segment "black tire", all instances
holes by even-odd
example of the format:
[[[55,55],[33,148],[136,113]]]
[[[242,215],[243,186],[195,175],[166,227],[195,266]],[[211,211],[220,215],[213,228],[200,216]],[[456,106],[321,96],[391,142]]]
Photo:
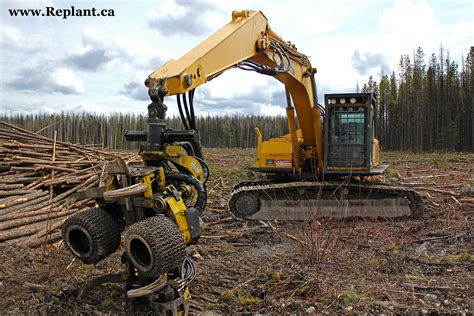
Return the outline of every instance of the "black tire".
[[[251,193],[240,192],[236,196],[232,196],[229,204],[231,213],[238,218],[244,218],[250,216],[258,211],[260,206],[258,197],[255,193]]]
[[[98,208],[90,208],[82,212],[77,213],[69,217],[63,225],[62,230],[63,241],[68,249],[85,264],[94,264],[99,262],[107,257],[118,249],[121,241],[121,235],[120,226],[118,220],[105,210]]]
[[[186,254],[184,239],[177,225],[171,220],[164,216],[155,216],[136,223],[132,225],[126,230],[124,238],[127,256],[138,271],[145,277],[157,278],[164,272],[171,271],[182,264],[185,258]]]

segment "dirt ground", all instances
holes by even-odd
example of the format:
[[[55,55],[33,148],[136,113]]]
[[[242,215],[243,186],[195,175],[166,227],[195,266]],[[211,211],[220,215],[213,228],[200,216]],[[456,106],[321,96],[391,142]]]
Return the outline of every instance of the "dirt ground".
[[[424,198],[424,207],[408,218],[389,220],[346,219],[342,220],[316,220],[309,222],[252,222],[233,219],[225,208],[233,184],[248,177],[245,167],[252,162],[254,150],[228,150],[207,150],[206,154],[211,170],[211,177],[208,183],[209,202],[203,219],[203,235],[198,245],[187,248],[196,263],[197,277],[191,286],[192,312],[237,313],[247,312],[280,314],[297,313],[427,313],[474,314],[473,267],[474,263],[473,230],[474,210],[474,154],[421,154],[385,153],[381,160],[391,166],[383,181],[417,188]],[[95,314],[102,313],[145,314],[151,312],[146,305],[127,301],[123,285],[111,284],[97,288],[81,299],[77,297],[86,281],[102,274],[121,271],[120,254],[116,253],[95,266],[72,262],[71,254],[60,245],[54,247],[31,249],[0,245],[0,313]]]

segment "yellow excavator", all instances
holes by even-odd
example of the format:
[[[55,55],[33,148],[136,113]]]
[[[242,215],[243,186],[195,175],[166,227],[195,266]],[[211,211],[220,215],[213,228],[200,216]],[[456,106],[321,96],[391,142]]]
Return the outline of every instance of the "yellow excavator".
[[[229,209],[238,218],[261,220],[281,219],[286,220],[304,220],[319,216],[350,217],[394,217],[408,215],[420,205],[421,197],[411,189],[380,184],[369,180],[384,171],[387,166],[379,165],[379,145],[374,136],[374,117],[375,97],[369,93],[326,94],[323,106],[318,103],[315,80],[316,71],[305,54],[300,53],[292,43],[285,41],[270,28],[266,17],[259,11],[234,11],[230,22],[179,59],[170,61],[151,74],[145,82],[151,101],[148,107],[147,130],[140,132],[126,132],[126,140],[144,142],[140,152],[144,164],[130,165],[119,159],[110,163],[105,170],[105,185],[77,193],[69,199],[69,203],[84,199],[94,199],[97,206],[75,214],[66,220],[62,228],[64,243],[75,257],[86,264],[95,264],[122,249],[122,261],[126,267],[123,272],[99,277],[84,288],[82,295],[94,287],[106,282],[126,282],[127,296],[133,299],[147,296],[152,309],[163,315],[180,315],[189,313],[189,286],[197,272],[184,247],[198,242],[201,233],[199,216],[205,210],[207,197],[206,186],[209,170],[204,160],[194,112],[194,92],[197,87],[215,78],[229,69],[238,68],[273,77],[283,83],[286,91],[288,124],[289,134],[263,141],[260,131],[256,129],[258,138],[257,159],[249,170],[266,175],[263,180],[242,182],[235,186],[229,201]],[[178,131],[166,128],[164,98],[176,94],[179,111],[185,130]]]
[[[367,93],[326,94],[323,106],[318,103],[315,79],[316,70],[311,64],[307,56],[298,51],[295,45],[283,39],[271,29],[264,14],[259,11],[234,11],[230,22],[177,60],[171,60],[152,73],[145,82],[153,102],[163,103],[164,97],[177,95],[180,115],[186,129],[195,130],[193,98],[195,89],[230,69],[237,68],[273,77],[284,84],[286,93],[289,134],[263,141],[260,131],[256,128],[258,140],[257,159],[249,169],[265,176],[265,180],[242,182],[234,187],[228,208],[236,217],[259,220],[303,220],[318,216],[349,217],[396,217],[408,215],[421,203],[421,198],[414,190],[378,184],[368,181],[383,173],[387,166],[379,164],[379,144],[374,135],[374,109],[376,102],[375,95]],[[189,94],[189,109],[185,95]],[[182,95],[184,102],[183,106],[180,100]]]

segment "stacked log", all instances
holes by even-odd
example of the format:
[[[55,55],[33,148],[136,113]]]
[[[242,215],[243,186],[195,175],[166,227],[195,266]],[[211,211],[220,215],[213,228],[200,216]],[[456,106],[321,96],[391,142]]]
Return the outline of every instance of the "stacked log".
[[[127,161],[136,160],[137,154],[125,154],[59,141],[55,137],[51,139],[30,131],[15,126],[5,122],[0,121],[0,242],[33,247],[60,239],[60,229],[66,218],[72,214],[81,210],[86,206],[93,205],[94,201],[88,200],[81,201],[71,205],[66,205],[65,199],[76,192],[88,189],[102,184],[104,171],[107,163],[119,157]]]

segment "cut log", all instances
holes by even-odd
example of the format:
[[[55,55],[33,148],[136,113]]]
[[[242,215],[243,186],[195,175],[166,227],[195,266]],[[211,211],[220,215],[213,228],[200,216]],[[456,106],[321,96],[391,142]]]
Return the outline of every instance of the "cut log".
[[[19,228],[9,229],[11,230],[0,231],[0,242],[2,241],[14,239],[22,237],[31,235],[45,228],[47,224],[48,220],[47,221],[34,223],[29,225],[24,226]]]
[[[2,168],[0,172],[0,242],[4,242],[29,246],[39,246],[48,238],[58,239],[60,235],[59,229],[66,218],[71,214],[94,202],[90,200],[84,200],[68,206],[64,205],[65,199],[70,195],[76,192],[97,186],[109,160],[114,159],[124,155],[118,153],[60,141],[56,139],[51,139],[5,122],[0,122],[0,158]],[[125,157],[136,159],[137,154],[129,155]]]
[[[16,195],[20,195],[29,194],[33,191],[24,189],[19,189],[17,190],[12,190],[0,191],[0,197],[11,196]]]
[[[24,188],[24,185],[22,184],[0,184],[0,190],[9,190],[20,189]]]
[[[0,215],[2,215],[10,213],[20,209],[22,209],[29,206],[34,205],[38,203],[38,204],[49,199],[49,197],[46,191],[46,195],[38,197],[38,198],[28,201],[27,202],[15,205],[8,208],[2,209],[0,209]]]
[[[14,205],[30,201],[46,194],[47,194],[47,192],[41,191],[34,191],[29,194],[22,196],[16,199],[14,199],[8,202],[0,204],[0,210],[3,209],[10,207]]]
[[[12,221],[7,221],[0,223],[0,231],[2,231],[26,225],[33,223],[39,222],[69,215],[75,212],[77,210],[73,209],[68,209],[70,210],[61,210],[57,212],[49,213],[36,216],[29,217],[11,220]]]
[[[68,217],[67,216],[53,222],[50,226],[45,228],[30,236],[25,238],[17,243],[18,245],[23,246],[34,247],[38,245],[38,240],[43,237],[47,235],[51,232],[59,228],[61,228],[64,223]]]
[[[33,216],[36,216],[53,212],[56,212],[67,209],[63,206],[56,206],[48,205],[37,209],[25,212],[26,211],[18,212],[13,212],[3,215],[0,216],[0,222],[8,221],[16,219],[25,218]]]

